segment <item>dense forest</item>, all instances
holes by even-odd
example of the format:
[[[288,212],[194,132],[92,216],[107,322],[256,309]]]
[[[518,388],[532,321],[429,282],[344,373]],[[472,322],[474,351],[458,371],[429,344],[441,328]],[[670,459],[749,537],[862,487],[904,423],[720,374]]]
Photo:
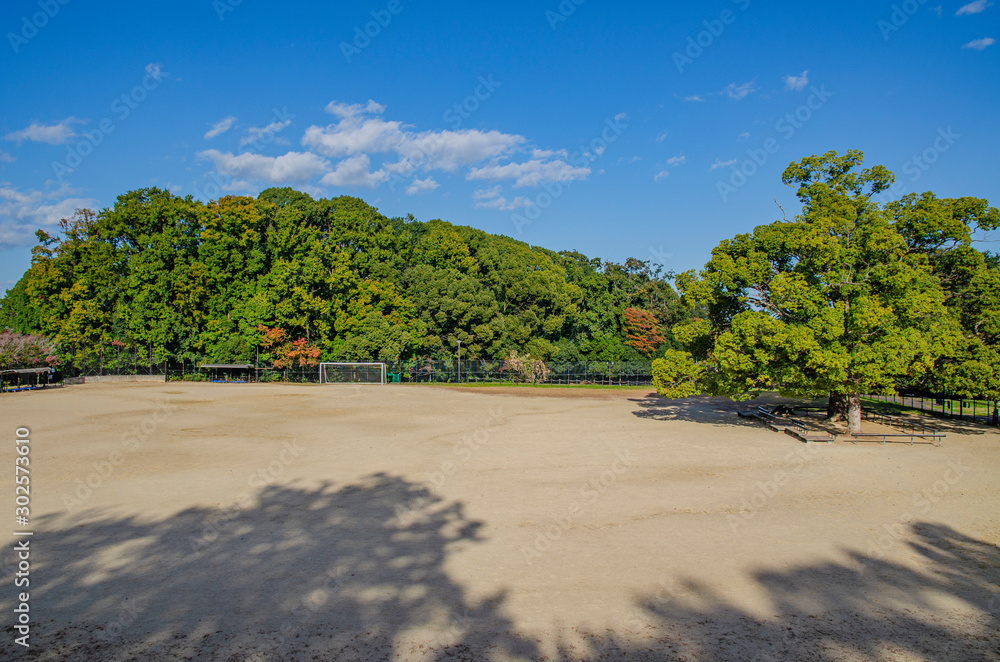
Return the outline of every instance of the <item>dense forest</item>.
[[[141,348],[162,361],[254,362],[312,363],[315,359],[355,361],[453,357],[460,340],[463,358],[499,359],[513,351],[543,360],[638,360],[661,356],[674,345],[669,328],[689,315],[661,267],[631,258],[621,265],[571,252],[557,252],[438,220],[423,222],[411,218],[387,218],[358,198],[316,199],[288,188],[264,190],[258,197],[226,197],[206,203],[152,188],[128,192],[103,211],[81,210],[54,235],[39,230],[30,268],[0,302],[0,325],[18,334],[34,334],[55,341],[62,362],[83,362],[106,346]]]

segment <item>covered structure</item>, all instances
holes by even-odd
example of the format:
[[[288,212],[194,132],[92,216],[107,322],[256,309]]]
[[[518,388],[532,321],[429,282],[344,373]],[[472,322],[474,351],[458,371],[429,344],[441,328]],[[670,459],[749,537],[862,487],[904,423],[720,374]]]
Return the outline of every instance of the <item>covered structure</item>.
[[[207,371],[208,375],[209,381],[220,383],[249,383],[253,381],[256,368],[250,364],[203,364],[198,368],[202,371]]]
[[[0,370],[0,391],[17,391],[43,388],[53,383],[54,369],[47,367],[37,368],[9,369]]]

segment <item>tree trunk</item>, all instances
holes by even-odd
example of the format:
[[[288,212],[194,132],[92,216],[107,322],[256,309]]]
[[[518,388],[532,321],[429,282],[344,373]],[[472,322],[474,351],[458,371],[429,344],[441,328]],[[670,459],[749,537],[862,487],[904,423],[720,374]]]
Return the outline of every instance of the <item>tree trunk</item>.
[[[861,411],[860,394],[855,393],[851,394],[831,393],[829,397],[828,410],[828,420],[836,422],[842,421],[846,421],[849,433],[861,432]]]
[[[847,420],[849,409],[847,396],[839,393],[830,393],[828,403],[827,419],[831,421],[842,421]]]

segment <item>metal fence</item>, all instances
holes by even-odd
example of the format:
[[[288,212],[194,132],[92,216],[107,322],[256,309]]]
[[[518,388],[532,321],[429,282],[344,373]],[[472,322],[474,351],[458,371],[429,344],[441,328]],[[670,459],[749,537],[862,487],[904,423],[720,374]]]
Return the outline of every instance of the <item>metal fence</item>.
[[[996,425],[1000,414],[998,410],[1000,403],[982,398],[966,398],[951,394],[936,394],[905,391],[895,395],[869,395],[863,396],[869,399],[898,405],[932,413],[943,416],[969,420],[976,422]]]
[[[101,352],[88,360],[69,363],[59,370],[61,377],[66,378],[118,375],[165,375],[168,380],[205,381],[209,376],[197,366],[211,361],[167,361],[160,359],[151,351],[144,353],[119,351]],[[517,383],[526,381],[518,374],[506,368],[504,360],[471,360],[455,361],[422,359],[417,360],[385,362],[390,381],[414,383]],[[536,382],[546,384],[581,384],[639,386],[652,385],[652,362],[592,362],[547,362],[545,376]],[[266,382],[277,381],[303,383],[318,382],[318,367],[293,367],[281,369],[261,364],[256,366],[254,380]]]

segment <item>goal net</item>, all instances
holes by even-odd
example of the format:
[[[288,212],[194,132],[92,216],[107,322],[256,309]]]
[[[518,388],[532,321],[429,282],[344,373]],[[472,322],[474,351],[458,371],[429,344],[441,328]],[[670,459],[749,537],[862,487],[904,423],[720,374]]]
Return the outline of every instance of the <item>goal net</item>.
[[[386,384],[386,363],[321,363],[319,367],[319,380],[320,384],[335,383],[372,384]]]

